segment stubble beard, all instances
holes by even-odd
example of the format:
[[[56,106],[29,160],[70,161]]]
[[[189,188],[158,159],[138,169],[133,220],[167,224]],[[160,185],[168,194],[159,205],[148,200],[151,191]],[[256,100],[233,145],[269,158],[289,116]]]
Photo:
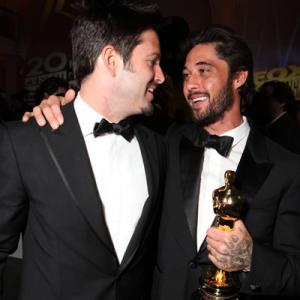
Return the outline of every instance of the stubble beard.
[[[153,105],[151,104],[153,103],[149,103],[148,107],[146,107],[142,108],[142,112],[141,113],[148,117],[153,115],[154,109]]]
[[[154,112],[154,108],[152,104],[153,103],[149,103],[147,107],[144,107],[142,108],[140,113],[138,114],[142,114],[146,116],[152,116]],[[125,70],[131,73],[136,73],[136,72],[130,60],[125,64]],[[145,95],[146,97],[146,94]]]
[[[202,112],[197,113],[197,109],[192,109],[194,121],[201,127],[210,125],[222,119],[225,112],[230,109],[233,103],[232,80],[229,78],[222,89],[220,91],[217,96],[214,97],[208,105],[206,109]]]

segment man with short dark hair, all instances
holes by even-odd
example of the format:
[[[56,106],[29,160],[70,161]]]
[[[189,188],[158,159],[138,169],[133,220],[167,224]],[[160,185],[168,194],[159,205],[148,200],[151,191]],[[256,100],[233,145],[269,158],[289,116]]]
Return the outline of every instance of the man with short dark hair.
[[[153,91],[165,80],[160,65],[160,45],[154,26],[159,20],[158,7],[135,1],[95,1],[96,6],[91,8],[83,15],[77,18],[72,29],[73,60],[75,64],[75,73],[80,82],[80,90],[74,103],[64,107],[65,123],[58,131],[52,131],[48,125],[40,129],[34,121],[27,124],[10,123],[0,129],[0,239],[1,275],[8,255],[13,252],[17,246],[19,235],[23,230],[23,267],[20,300],[140,300],[149,298],[154,260],[158,218],[160,210],[165,168],[164,147],[160,137],[145,127],[131,124],[129,116],[141,113],[152,113]]]

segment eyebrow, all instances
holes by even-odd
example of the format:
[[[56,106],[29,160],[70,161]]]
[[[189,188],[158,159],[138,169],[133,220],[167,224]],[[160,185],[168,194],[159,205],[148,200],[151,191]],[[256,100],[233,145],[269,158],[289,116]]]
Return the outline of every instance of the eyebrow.
[[[195,66],[199,66],[203,65],[210,66],[214,66],[212,64],[205,61],[199,61],[195,63]],[[183,68],[183,70],[187,70],[189,68],[185,65]]]
[[[158,52],[154,52],[152,53],[147,55],[146,57],[155,57],[159,59],[161,58],[161,54]]]
[[[199,61],[195,64],[196,66],[201,65],[205,65],[212,66],[212,64],[205,61]]]

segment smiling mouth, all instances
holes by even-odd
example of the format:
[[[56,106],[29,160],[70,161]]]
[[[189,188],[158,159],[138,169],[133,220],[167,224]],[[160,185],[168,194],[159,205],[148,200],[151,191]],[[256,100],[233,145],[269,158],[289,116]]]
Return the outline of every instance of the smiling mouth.
[[[155,90],[155,87],[151,85],[150,84],[147,88],[147,92],[151,92],[149,93],[153,94]]]
[[[209,99],[210,98],[206,95],[202,95],[204,96],[199,96],[194,98],[191,96],[190,95],[189,100],[192,104],[200,102],[203,102]]]

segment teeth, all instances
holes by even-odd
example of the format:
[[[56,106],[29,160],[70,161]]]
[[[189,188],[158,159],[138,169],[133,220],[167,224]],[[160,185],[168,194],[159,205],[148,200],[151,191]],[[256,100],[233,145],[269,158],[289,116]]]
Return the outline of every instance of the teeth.
[[[202,96],[192,99],[192,102],[195,103],[200,101],[201,102],[207,100],[207,97],[205,96]]]
[[[148,89],[147,90],[152,93],[154,92],[154,88],[152,87],[148,87]]]

